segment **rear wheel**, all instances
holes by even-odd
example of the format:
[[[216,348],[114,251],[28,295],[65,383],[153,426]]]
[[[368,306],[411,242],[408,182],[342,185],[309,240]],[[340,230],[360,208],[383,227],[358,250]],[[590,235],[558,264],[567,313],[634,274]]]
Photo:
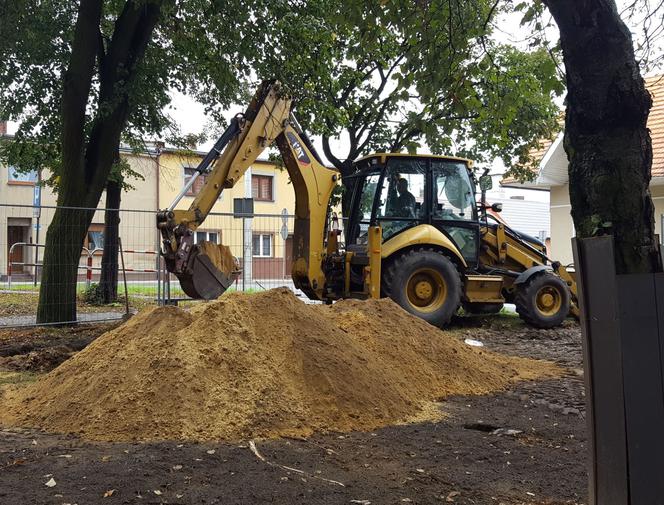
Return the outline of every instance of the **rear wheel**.
[[[405,310],[423,319],[433,325],[440,326],[447,324],[460,305],[461,293],[461,280],[459,272],[453,262],[442,254],[430,249],[414,249],[399,255],[387,265],[382,276],[383,294],[391,298]]]
[[[562,279],[550,273],[543,273],[532,277],[517,288],[515,299],[516,309],[522,319],[532,326],[539,328],[551,328],[560,325],[568,315],[570,308],[570,295],[568,287]]]
[[[476,303],[464,302],[462,306],[464,310],[468,313],[478,315],[487,315],[498,314],[502,310],[504,303]]]

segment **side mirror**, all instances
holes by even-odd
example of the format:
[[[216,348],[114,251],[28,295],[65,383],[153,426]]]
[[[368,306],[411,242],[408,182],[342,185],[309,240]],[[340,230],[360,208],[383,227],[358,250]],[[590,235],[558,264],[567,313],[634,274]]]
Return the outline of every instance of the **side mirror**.
[[[489,175],[483,175],[479,177],[479,186],[481,191],[486,191],[491,190],[493,186],[492,177]]]
[[[503,209],[502,203],[493,203],[491,206],[491,210],[495,212],[501,212]]]

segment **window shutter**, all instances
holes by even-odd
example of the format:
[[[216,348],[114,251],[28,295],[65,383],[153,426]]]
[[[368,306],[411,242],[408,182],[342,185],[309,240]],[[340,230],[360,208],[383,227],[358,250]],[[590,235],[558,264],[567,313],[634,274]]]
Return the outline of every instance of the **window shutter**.
[[[252,198],[256,199],[260,199],[259,194],[259,176],[256,176],[252,175],[251,183],[252,189]]]
[[[272,200],[272,177],[266,176],[261,178],[261,198],[267,200]]]
[[[206,180],[206,176],[202,175],[200,175],[195,181],[193,187],[193,191],[194,195],[195,195],[199,194]]]

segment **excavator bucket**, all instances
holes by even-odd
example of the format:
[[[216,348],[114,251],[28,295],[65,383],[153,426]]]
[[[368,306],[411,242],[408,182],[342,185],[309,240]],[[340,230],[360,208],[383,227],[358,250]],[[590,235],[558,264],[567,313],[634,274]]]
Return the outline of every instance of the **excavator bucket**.
[[[227,290],[237,278],[239,271],[237,260],[233,256],[227,246],[219,245],[209,242],[205,242],[195,246],[191,253],[189,267],[186,271],[177,275],[184,292],[192,298],[209,300],[217,298]]]

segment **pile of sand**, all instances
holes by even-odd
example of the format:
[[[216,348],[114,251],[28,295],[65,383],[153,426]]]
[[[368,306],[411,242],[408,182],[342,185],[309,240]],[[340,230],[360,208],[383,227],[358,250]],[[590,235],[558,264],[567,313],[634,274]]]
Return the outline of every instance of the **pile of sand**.
[[[95,440],[215,439],[307,435],[313,431],[370,429],[415,417],[431,401],[455,394],[483,394],[506,387],[511,381],[558,374],[557,368],[549,363],[502,356],[473,348],[405,312],[390,300],[345,301],[329,306],[303,304],[286,288],[255,294],[231,294],[188,311],[173,307],[149,308],[106,334],[32,385],[5,391],[0,419],[3,424],[36,427],[58,432],[74,432]]]

